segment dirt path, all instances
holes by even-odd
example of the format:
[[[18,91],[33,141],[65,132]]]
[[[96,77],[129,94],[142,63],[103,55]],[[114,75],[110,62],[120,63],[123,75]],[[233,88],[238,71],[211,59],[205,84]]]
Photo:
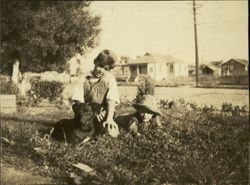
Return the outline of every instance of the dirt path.
[[[195,102],[199,105],[212,105],[218,108],[221,108],[221,106],[224,102],[231,103],[234,105],[244,106],[244,105],[248,106],[249,98],[249,91],[246,89],[227,89],[205,88],[200,88],[180,87],[155,87],[155,96],[159,99],[165,99],[169,100],[183,98],[187,101],[190,102]],[[135,98],[137,90],[136,86],[120,86],[118,87],[120,95],[120,96],[124,98],[125,97],[129,100],[131,100]]]

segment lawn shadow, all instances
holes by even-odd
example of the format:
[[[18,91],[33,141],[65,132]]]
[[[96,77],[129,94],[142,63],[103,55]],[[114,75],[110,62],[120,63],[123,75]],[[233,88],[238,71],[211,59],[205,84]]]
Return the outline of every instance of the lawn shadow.
[[[35,126],[39,129],[44,129],[52,127],[57,121],[57,120],[45,118],[43,120],[40,116],[40,118],[36,118],[36,116],[32,116],[28,117],[24,116],[22,117],[15,115],[1,115],[1,121],[2,123],[7,122],[15,122],[19,123],[21,122],[31,124],[35,124]]]

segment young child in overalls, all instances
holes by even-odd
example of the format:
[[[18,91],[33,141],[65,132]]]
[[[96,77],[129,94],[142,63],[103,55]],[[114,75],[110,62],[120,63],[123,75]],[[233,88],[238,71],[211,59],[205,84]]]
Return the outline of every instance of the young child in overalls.
[[[104,132],[104,128],[107,127],[108,131],[111,136],[116,137],[119,133],[117,125],[113,119],[115,110],[115,106],[120,102],[117,86],[116,79],[109,71],[114,68],[116,60],[116,55],[112,51],[108,50],[104,50],[95,58],[94,63],[95,66],[93,71],[91,71],[82,77],[81,78],[74,92],[72,99],[75,103],[80,102],[90,103],[95,116],[94,120],[94,124],[96,129],[97,134],[101,134]]]

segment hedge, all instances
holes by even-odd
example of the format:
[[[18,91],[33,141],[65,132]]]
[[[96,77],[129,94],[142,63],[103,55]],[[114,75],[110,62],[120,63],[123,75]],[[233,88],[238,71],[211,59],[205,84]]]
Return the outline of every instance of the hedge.
[[[62,96],[63,88],[64,90],[64,85],[62,82],[58,81],[47,81],[33,80],[31,83],[31,88],[27,93],[30,98],[34,100],[35,103],[39,102],[43,99],[46,99],[50,101],[51,102],[56,100]]]
[[[13,94],[15,95],[19,93],[19,89],[18,89],[17,85],[15,85],[12,81],[8,80],[1,79],[0,82],[0,94]]]

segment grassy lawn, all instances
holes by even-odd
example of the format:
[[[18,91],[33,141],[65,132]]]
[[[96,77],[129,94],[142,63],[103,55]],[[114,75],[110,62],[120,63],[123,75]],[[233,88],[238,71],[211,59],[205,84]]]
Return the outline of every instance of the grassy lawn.
[[[84,144],[80,149],[75,145],[64,145],[44,137],[46,133],[53,123],[62,118],[69,118],[73,116],[70,108],[62,105],[49,105],[41,107],[31,107],[10,115],[1,115],[2,139],[2,159],[1,163],[2,173],[2,184],[48,184],[52,183],[59,184],[71,184],[77,180],[82,184],[153,184],[157,185],[170,184],[248,184],[248,169],[249,115],[247,110],[237,109],[229,104],[225,105],[224,110],[216,110],[212,107],[201,107],[183,100],[178,100],[172,109],[164,108],[164,102],[162,102],[161,108],[164,115],[161,119],[163,126],[162,130],[155,130],[145,133],[139,137],[135,137],[121,130],[121,135],[115,139],[108,136],[97,137],[98,139]],[[95,169],[95,173],[86,173],[70,165],[78,162],[84,163]],[[117,106],[119,114],[132,111],[130,103]],[[36,146],[40,148],[42,152],[35,151]]]
[[[14,169],[13,167],[7,167],[2,165],[1,168],[1,178],[2,176],[1,183],[2,185],[17,184],[50,184],[55,183],[55,180],[38,175],[34,175],[30,172],[26,172]]]

